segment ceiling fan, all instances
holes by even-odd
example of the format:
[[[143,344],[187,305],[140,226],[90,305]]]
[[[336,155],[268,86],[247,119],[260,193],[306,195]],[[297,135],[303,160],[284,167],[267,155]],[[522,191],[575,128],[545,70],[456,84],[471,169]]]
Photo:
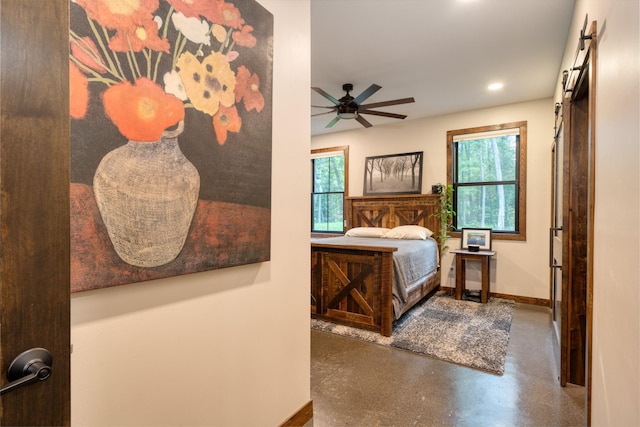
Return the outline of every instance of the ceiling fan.
[[[341,119],[354,119],[367,128],[373,125],[360,115],[367,114],[400,119],[406,119],[406,115],[370,110],[374,108],[415,102],[413,97],[366,104],[360,104],[380,89],[381,85],[373,84],[355,98],[349,94],[353,89],[353,85],[349,83],[344,83],[342,89],[347,93],[342,98],[337,99],[318,87],[312,87],[312,89],[333,103],[333,106],[311,106],[317,108],[327,108],[331,110],[323,113],[313,114],[312,117],[332,113],[336,113],[336,117],[327,124],[326,129],[333,126]]]

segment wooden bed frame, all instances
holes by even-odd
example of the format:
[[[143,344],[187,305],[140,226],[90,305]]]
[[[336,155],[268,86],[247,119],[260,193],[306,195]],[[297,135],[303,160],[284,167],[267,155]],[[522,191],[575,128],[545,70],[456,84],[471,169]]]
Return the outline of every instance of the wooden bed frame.
[[[391,336],[394,317],[392,301],[393,257],[394,248],[384,247],[338,246],[316,240],[311,245],[311,317],[378,332],[385,336]],[[439,230],[439,220],[432,215],[439,210],[439,195],[420,195],[369,196],[346,198],[347,228],[367,226],[391,228],[402,225],[421,225],[435,232]],[[422,284],[411,290],[404,312],[440,285],[441,272],[439,267],[437,273]]]

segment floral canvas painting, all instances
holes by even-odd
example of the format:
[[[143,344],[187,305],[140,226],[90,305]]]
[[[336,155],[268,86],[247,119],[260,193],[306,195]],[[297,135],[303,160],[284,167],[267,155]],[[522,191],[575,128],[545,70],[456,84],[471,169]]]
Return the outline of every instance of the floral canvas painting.
[[[271,200],[272,74],[273,16],[254,0],[70,0],[71,223],[71,292],[75,292],[270,260]]]

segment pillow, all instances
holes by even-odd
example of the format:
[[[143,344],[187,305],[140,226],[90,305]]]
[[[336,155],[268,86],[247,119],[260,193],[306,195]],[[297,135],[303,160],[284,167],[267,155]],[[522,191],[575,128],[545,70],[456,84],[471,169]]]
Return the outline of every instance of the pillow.
[[[385,238],[397,239],[420,240],[425,240],[432,236],[433,232],[427,228],[421,226],[415,225],[406,225],[402,226],[399,226],[392,229],[389,232],[385,234]]]
[[[378,227],[354,227],[345,233],[346,236],[355,237],[369,237],[380,238],[384,237],[389,230],[388,228]]]

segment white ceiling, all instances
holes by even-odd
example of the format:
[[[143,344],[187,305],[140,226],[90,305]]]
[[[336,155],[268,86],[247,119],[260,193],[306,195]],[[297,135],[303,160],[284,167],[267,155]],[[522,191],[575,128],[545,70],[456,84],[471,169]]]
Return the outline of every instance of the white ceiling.
[[[373,83],[383,87],[364,103],[378,102],[414,96],[416,103],[382,107],[376,110],[408,115],[407,120],[549,97],[554,94],[575,0],[311,0],[311,83],[337,98],[343,97],[342,83],[351,83],[355,86],[351,94],[354,98]],[[354,120],[340,120],[333,128],[324,129],[335,115],[328,114],[311,118],[312,135],[364,128]],[[394,122],[398,120],[366,114],[366,119],[375,126]],[[311,105],[332,106],[329,101],[311,89]],[[501,81],[505,88],[493,93],[487,89],[489,83]],[[311,114],[323,112],[321,108],[311,108]]]

